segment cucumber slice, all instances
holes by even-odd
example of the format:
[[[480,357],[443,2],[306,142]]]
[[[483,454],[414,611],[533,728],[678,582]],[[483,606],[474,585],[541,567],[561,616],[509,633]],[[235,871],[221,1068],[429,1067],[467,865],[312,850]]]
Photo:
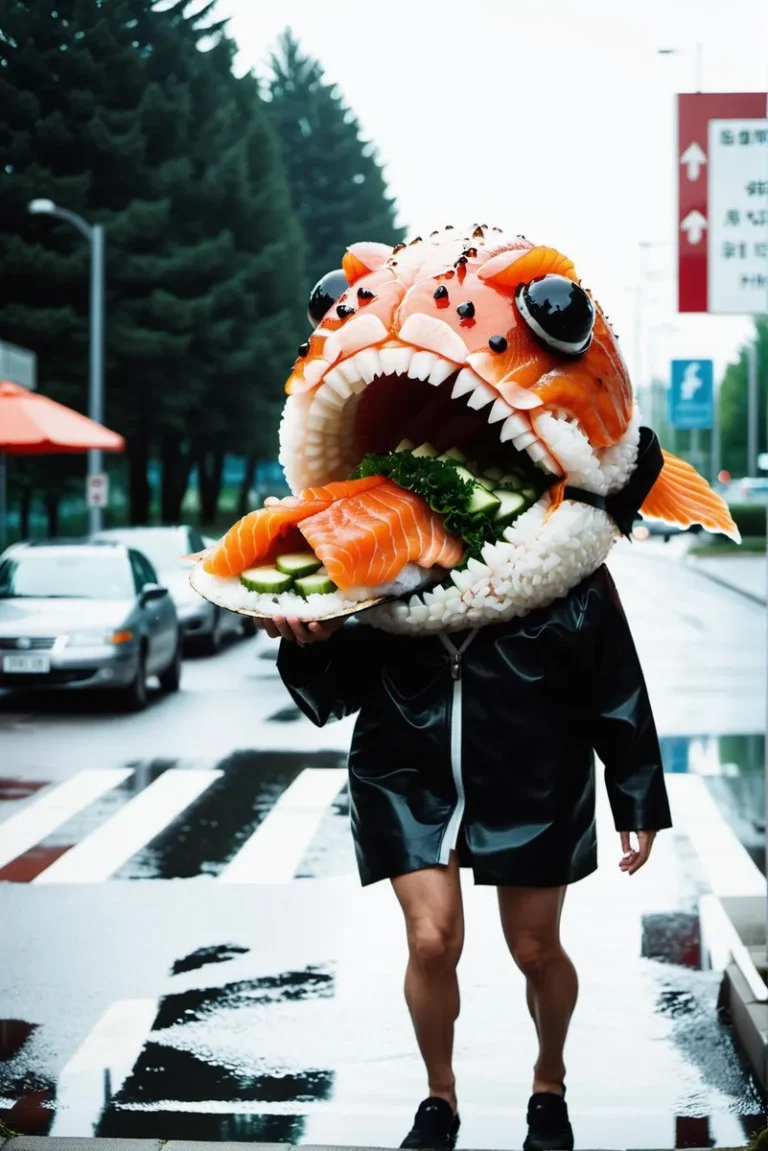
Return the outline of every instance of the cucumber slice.
[[[499,506],[494,517],[495,522],[500,523],[506,523],[517,515],[521,510],[527,506],[527,502],[522,493],[499,489],[494,492],[499,501]]]
[[[525,481],[522,476],[513,473],[503,475],[499,481],[499,486],[515,491],[519,491],[523,489],[525,485]]]
[[[241,573],[239,578],[242,585],[249,590],[262,594],[279,594],[293,588],[293,577],[280,571],[275,566],[263,566],[247,569]]]
[[[400,452],[413,451],[415,445],[409,439],[405,438],[398,445],[394,450],[396,452]]]
[[[486,476],[481,476],[477,478],[477,482],[490,491],[493,491],[499,481]]]
[[[313,574],[295,580],[295,591],[304,598],[314,594],[328,594],[337,590],[337,586],[330,579],[323,568]]]
[[[485,470],[484,476],[491,480],[500,481],[503,479],[503,472],[498,468],[489,468]]]
[[[455,469],[457,474],[463,479],[473,485],[477,483],[476,476],[467,468],[461,465]]]
[[[438,459],[445,460],[454,460],[459,463],[462,464],[466,462],[466,456],[459,448],[451,448],[441,455]]]
[[[282,555],[276,559],[275,566],[279,572],[297,579],[314,574],[323,565],[311,551],[304,553],[295,553]]]
[[[412,450],[412,455],[415,457],[436,457],[438,454],[435,448],[430,443],[425,443]]]
[[[532,503],[537,501],[538,498],[538,494],[535,488],[528,486],[521,488],[521,493],[526,499]]]
[[[500,505],[497,495],[487,489],[479,483],[474,483],[468,509],[471,514],[484,514],[490,516],[494,516]]]

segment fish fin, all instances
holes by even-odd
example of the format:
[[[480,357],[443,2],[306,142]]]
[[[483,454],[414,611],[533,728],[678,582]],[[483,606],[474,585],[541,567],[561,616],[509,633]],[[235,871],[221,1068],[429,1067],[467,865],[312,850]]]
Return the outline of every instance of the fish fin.
[[[724,500],[714,492],[706,480],[687,462],[661,449],[665,465],[640,509],[643,516],[664,521],[682,527],[689,527],[697,523],[712,533],[722,533],[737,543],[741,543],[741,535]]]

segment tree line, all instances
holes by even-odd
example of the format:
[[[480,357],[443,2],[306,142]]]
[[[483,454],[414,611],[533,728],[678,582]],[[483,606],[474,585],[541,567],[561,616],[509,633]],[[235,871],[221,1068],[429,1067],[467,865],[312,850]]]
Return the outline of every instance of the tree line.
[[[107,260],[106,425],[124,434],[131,523],[148,522],[151,512],[150,464],[160,464],[160,521],[177,523],[192,470],[196,469],[202,524],[215,522],[226,455],[246,460],[239,504],[245,508],[257,460],[275,458],[284,380],[307,330],[306,301],[312,283],[338,265],[346,244],[363,237],[397,243],[402,237],[380,164],[343,97],[287,29],[272,54],[269,81],[234,72],[236,45],[209,5],[182,0],[160,10],[153,0],[0,0],[0,338],[36,351],[40,391],[85,412],[88,362],[88,246],[69,225],[27,212],[28,201],[42,197],[105,226]],[[83,461],[77,457],[53,456],[14,460],[11,495],[21,503],[23,535],[33,495],[44,497],[52,532],[62,494],[83,492]]]

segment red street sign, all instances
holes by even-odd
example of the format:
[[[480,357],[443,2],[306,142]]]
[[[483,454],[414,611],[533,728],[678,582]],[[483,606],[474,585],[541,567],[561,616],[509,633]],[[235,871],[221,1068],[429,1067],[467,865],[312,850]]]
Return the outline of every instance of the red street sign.
[[[768,98],[765,93],[702,93],[678,95],[677,171],[678,175],[678,311],[683,312],[748,312],[756,310],[751,303],[762,288],[756,266],[768,274],[768,258],[761,259],[761,246],[768,238],[768,224],[761,226],[759,215],[751,217],[749,238],[738,231],[740,217],[746,214],[735,206],[728,214],[736,229],[732,254],[722,225],[720,195],[717,206],[717,221],[711,219],[713,181],[722,181],[733,157],[732,176],[746,186],[749,181],[734,166],[743,163],[739,150],[739,139],[746,133],[737,131],[733,138],[734,150],[731,154],[718,146],[716,162],[711,146],[711,121],[766,121]],[[737,303],[738,295],[731,283],[721,287],[718,279],[721,256],[745,260],[742,270],[735,261],[731,268],[744,279],[745,305],[742,310]],[[754,187],[754,213],[768,210],[768,189]],[[761,133],[752,132],[748,141],[757,157],[768,156],[768,148],[762,149]],[[719,138],[724,145],[730,143],[731,130],[725,125]],[[765,177],[768,183],[768,162]],[[751,183],[762,183],[756,178]]]

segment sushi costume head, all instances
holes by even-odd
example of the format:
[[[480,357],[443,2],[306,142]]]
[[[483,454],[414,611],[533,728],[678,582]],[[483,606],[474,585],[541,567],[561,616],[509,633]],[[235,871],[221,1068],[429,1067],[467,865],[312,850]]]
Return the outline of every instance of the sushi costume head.
[[[305,619],[337,614],[340,602],[396,596],[360,614],[360,621],[393,632],[412,634],[462,630],[500,622],[552,603],[597,569],[621,534],[629,535],[637,513],[685,526],[696,524],[740,538],[725,504],[689,465],[662,451],[652,432],[641,427],[628,373],[615,335],[595,298],[582,286],[573,263],[555,250],[480,224],[465,231],[448,228],[394,247],[372,242],[353,244],[343,256],[342,267],[321,279],[310,297],[311,336],[301,348],[286,386],[287,397],[280,428],[280,461],[292,492],[305,499],[323,485],[340,485],[333,519],[312,518],[296,523],[337,585],[325,613],[319,596],[306,600]],[[394,500],[378,514],[374,507],[396,483],[416,496],[427,520],[436,520],[445,538],[419,545],[419,527],[403,523]],[[383,474],[386,486],[354,495],[342,488],[343,480]],[[383,582],[368,562],[376,551],[391,557]],[[459,482],[464,502],[458,513],[446,490]]]

